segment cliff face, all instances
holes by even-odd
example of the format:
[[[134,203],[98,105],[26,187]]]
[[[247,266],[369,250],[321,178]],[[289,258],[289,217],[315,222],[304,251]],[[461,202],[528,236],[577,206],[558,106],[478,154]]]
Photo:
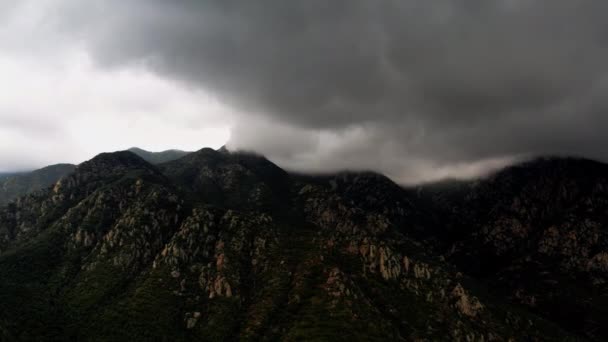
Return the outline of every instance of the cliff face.
[[[565,165],[560,173],[552,166],[531,164],[504,171],[487,180],[476,183],[405,190],[383,176],[371,173],[349,173],[320,177],[291,176],[261,156],[205,149],[155,167],[129,151],[101,155],[82,165],[47,190],[21,198],[0,210],[0,334],[4,339],[151,340],[444,340],[477,341],[604,339],[608,334],[599,326],[605,318],[600,300],[608,269],[604,209],[603,164],[592,164],[598,170],[590,177],[588,164],[570,169],[578,161],[558,160]],[[580,323],[564,321],[561,308],[581,310]]]

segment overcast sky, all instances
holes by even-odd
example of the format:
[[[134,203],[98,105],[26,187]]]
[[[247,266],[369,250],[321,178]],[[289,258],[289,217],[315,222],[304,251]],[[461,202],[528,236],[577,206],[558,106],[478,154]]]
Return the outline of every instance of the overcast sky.
[[[528,155],[550,154],[579,155],[608,161],[608,20],[608,2],[600,0],[310,0],[302,1],[170,0],[9,0],[0,3],[0,171],[30,168],[58,162],[81,162],[101,152],[137,146],[152,150],[175,148],[190,150],[224,145],[261,152],[283,167],[305,171],[330,171],[346,168],[378,170],[405,184],[450,177],[472,177]]]

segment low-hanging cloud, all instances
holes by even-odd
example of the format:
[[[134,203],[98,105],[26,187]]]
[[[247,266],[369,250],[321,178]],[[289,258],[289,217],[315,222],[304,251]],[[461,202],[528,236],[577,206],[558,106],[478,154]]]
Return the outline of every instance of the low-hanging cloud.
[[[595,0],[402,0],[268,1],[196,0],[112,0],[92,2],[56,0],[48,20],[58,32],[83,43],[98,64],[106,68],[146,67],[159,75],[211,93],[240,113],[229,145],[260,151],[294,169],[325,170],[344,168],[370,168],[385,172],[406,183],[444,176],[468,176],[520,156],[536,154],[577,154],[607,160],[608,98],[608,23],[605,19],[608,3]]]

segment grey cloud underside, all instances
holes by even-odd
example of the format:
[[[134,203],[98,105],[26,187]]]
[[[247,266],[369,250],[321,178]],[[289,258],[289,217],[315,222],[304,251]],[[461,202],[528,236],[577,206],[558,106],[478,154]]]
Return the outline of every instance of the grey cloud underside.
[[[101,2],[64,1],[58,26],[81,37],[99,63],[109,68],[142,63],[164,76],[205,89],[245,114],[244,122],[258,122],[259,132],[244,137],[247,125],[242,124],[234,130],[231,144],[264,151],[298,167],[304,155],[321,156],[325,162],[318,169],[344,166],[378,168],[406,181],[425,173],[403,165],[413,160],[434,168],[530,154],[576,154],[608,160],[606,110],[608,106],[608,41],[607,2],[594,0],[521,0],[353,1],[211,1],[112,0]],[[326,154],[323,135],[333,135],[337,145],[333,155]],[[289,128],[294,134],[277,134],[274,142],[269,124]]]

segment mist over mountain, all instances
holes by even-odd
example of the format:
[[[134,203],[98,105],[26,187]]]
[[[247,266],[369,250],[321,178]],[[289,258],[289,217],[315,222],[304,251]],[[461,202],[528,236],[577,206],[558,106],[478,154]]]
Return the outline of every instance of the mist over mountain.
[[[487,174],[522,158],[541,155],[578,155],[607,162],[608,93],[608,25],[602,13],[608,12],[608,3],[597,0],[401,0],[350,0],[289,2],[274,0],[253,3],[245,0],[217,1],[105,0],[98,4],[77,0],[20,0],[0,7],[4,28],[0,34],[0,72],[6,81],[0,110],[0,164],[6,170],[32,169],[60,161],[79,163],[99,153],[137,145],[156,150],[174,147],[187,151],[206,146],[255,150],[285,169],[312,172],[332,172],[343,169],[372,169],[406,185],[432,181],[447,177],[463,179]]]
[[[206,148],[156,166],[130,151],[102,154],[78,166],[49,188],[21,197],[0,209],[0,336],[5,340],[285,340],[337,340],[602,341],[608,337],[606,312],[608,268],[608,165],[584,159],[542,158],[511,166],[483,179],[401,187],[386,177],[372,172],[345,172],[315,176],[288,173],[260,155]]]
[[[0,2],[0,197],[0,341],[442,341],[467,342],[608,341],[608,37],[608,2],[596,0],[311,0],[295,1],[201,0],[191,1],[140,0],[24,0]]]

